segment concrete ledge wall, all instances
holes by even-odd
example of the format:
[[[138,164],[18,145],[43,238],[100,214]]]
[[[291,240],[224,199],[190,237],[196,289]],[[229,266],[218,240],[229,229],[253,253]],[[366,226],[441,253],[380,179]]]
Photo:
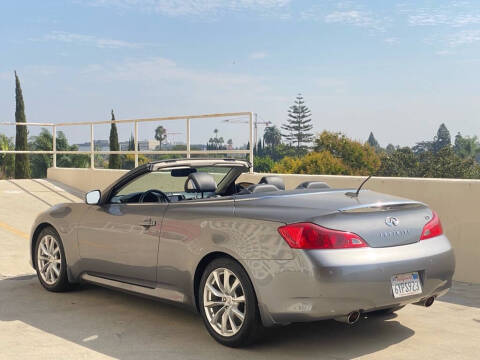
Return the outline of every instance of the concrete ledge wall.
[[[479,234],[480,220],[480,180],[438,179],[408,178],[379,178],[373,178],[365,185],[366,189],[377,191],[420,201],[426,203],[439,214],[445,231],[454,246],[457,263],[455,280],[469,282],[480,283],[480,238]],[[48,172],[48,178],[61,182],[84,191],[95,189],[103,189],[124,174],[124,170],[103,170],[50,168]],[[356,188],[365,177],[320,175],[281,175],[285,181],[287,189],[293,188],[303,181],[323,181],[336,188]],[[258,174],[243,174],[239,180],[257,183],[264,174]]]
[[[61,182],[84,192],[97,189],[102,190],[129,171],[125,170],[99,169],[57,168],[49,168],[47,171],[47,178]]]

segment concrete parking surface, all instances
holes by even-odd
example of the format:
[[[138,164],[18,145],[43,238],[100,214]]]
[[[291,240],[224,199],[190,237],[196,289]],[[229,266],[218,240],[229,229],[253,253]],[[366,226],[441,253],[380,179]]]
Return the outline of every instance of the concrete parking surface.
[[[330,321],[292,325],[268,330],[262,342],[247,349],[230,349],[217,344],[207,333],[199,316],[179,308],[159,302],[85,284],[70,293],[49,293],[41,287],[28,263],[28,234],[33,220],[38,213],[57,203],[69,201],[81,201],[82,194],[57,183],[43,180],[0,181],[0,295],[0,359],[253,359],[433,359],[480,359],[480,285],[456,283],[450,293],[439,299],[431,308],[409,305],[394,316],[371,316],[352,326]]]

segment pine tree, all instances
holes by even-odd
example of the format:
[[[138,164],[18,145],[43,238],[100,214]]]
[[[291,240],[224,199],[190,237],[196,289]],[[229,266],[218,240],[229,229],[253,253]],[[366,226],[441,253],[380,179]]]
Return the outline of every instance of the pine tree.
[[[15,154],[15,178],[18,179],[26,178],[30,178],[30,169],[29,154]],[[16,94],[16,102],[15,121],[18,123],[26,123],[25,109],[22,91],[19,79],[15,70]],[[27,149],[28,133],[27,126],[22,125],[20,126],[16,126],[15,150],[20,151],[25,151],[29,149]]]
[[[111,123],[110,135],[109,139],[110,151],[119,151],[119,145],[117,128],[116,123]],[[121,158],[119,154],[110,154],[109,157],[109,168],[112,169],[120,169],[122,166]],[[115,120],[114,110],[111,110],[111,120]]]
[[[446,124],[442,123],[439,128],[433,142],[433,149],[435,153],[439,151],[445,147],[447,147],[451,146],[451,136],[449,131],[445,125]]]
[[[309,133],[313,128],[311,117],[311,112],[308,107],[304,105],[303,95],[298,94],[294,103],[289,109],[287,123],[283,124],[282,128],[285,132],[282,136],[290,143],[296,144],[297,151],[304,148],[313,141],[313,133]]]

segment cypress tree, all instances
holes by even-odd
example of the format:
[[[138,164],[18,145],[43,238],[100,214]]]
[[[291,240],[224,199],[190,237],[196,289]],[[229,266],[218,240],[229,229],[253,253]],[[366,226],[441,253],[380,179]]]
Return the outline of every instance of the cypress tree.
[[[372,147],[378,152],[381,148],[378,142],[374,136],[372,131],[370,134],[368,138],[367,143]]]
[[[30,169],[29,154],[15,154],[15,178],[17,179],[30,178]],[[26,123],[25,109],[22,91],[19,79],[15,70],[16,94],[16,104],[15,119],[16,123]],[[27,143],[28,133],[27,126],[22,125],[20,126],[16,126],[15,150],[19,151],[23,151],[27,150]]]
[[[119,151],[119,145],[117,127],[115,123],[111,123],[110,135],[109,139],[110,151]],[[109,157],[109,168],[112,169],[120,169],[122,164],[120,155],[118,154],[110,154]],[[111,110],[111,120],[115,120],[114,110]]]
[[[296,144],[297,151],[305,148],[307,144],[311,143],[313,139],[313,133],[309,133],[313,128],[310,109],[304,105],[303,95],[298,94],[294,103],[289,109],[288,114],[287,123],[282,125],[282,129],[287,132],[281,135],[290,143]]]
[[[126,150],[130,151],[134,151],[135,149],[135,140],[133,134],[131,134],[131,136],[128,142],[128,149]]]

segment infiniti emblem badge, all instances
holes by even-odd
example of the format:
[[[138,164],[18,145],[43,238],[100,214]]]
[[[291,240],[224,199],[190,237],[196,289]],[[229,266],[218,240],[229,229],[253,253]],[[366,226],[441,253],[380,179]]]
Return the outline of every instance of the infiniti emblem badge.
[[[387,217],[385,220],[385,224],[388,226],[392,227],[393,226],[397,226],[399,225],[399,221],[398,218],[394,217]]]

